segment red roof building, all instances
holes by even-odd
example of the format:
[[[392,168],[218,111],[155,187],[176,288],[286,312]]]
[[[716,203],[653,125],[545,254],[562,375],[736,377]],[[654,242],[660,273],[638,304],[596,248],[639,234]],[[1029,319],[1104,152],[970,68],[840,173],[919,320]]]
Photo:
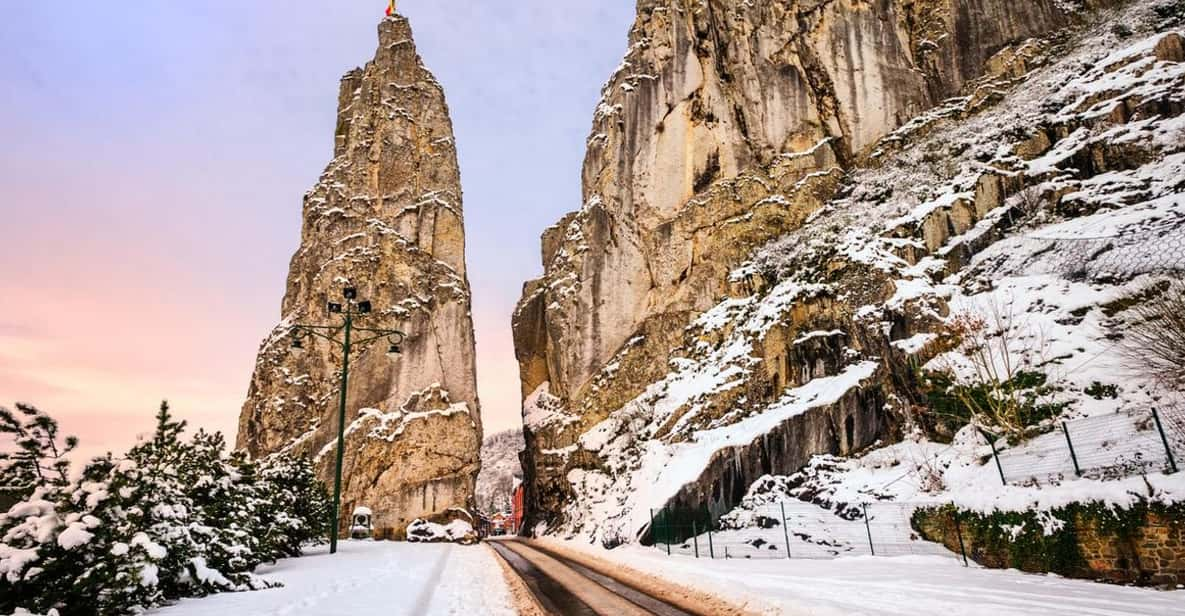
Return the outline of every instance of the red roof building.
[[[512,497],[511,530],[511,534],[517,534],[521,532],[525,511],[525,487],[521,480],[516,478],[513,486]]]

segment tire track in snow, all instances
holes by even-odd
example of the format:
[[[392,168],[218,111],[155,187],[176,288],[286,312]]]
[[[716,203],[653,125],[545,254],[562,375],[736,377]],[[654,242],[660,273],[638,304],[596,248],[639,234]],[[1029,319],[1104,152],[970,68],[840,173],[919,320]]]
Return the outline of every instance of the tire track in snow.
[[[620,615],[692,616],[691,614],[620,581],[592,570],[559,554],[514,539],[490,542],[491,546],[517,571],[546,610],[559,616]]]
[[[456,547],[448,543],[447,548],[434,564],[419,594],[411,605],[411,609],[407,613],[413,615],[426,614],[435,592],[440,585],[445,568],[450,557]]]

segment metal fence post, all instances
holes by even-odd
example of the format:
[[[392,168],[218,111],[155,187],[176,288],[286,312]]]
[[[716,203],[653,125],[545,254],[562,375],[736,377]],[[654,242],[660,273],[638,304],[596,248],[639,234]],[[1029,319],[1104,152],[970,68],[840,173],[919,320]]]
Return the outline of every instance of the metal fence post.
[[[1157,409],[1153,407],[1152,413],[1163,444],[1165,448],[1166,454],[1172,473],[1177,473],[1179,470],[1160,418]]]
[[[788,534],[788,530],[787,519],[784,506],[784,502],[779,502],[781,511],[782,525],[784,533],[785,542],[787,558],[791,558],[790,544]]]
[[[1069,449],[1076,474],[1080,477],[1082,476],[1082,472],[1080,468],[1068,429],[1067,423],[1063,421],[1062,426],[1063,430]]]
[[[870,550],[872,556],[875,556],[875,550],[873,544],[870,528],[868,512],[866,503],[862,503],[862,507],[864,514],[864,519],[866,527],[866,530],[869,542]]]
[[[654,546],[657,547],[658,545],[658,537],[657,528],[655,524],[654,509],[650,507],[649,511],[651,524],[650,525],[650,530]]]
[[[963,535],[961,530],[961,526],[959,518],[959,510],[952,503],[952,515],[956,532],[959,542],[960,549],[965,567],[969,566]]]
[[[694,554],[695,558],[699,558],[698,545],[698,531],[696,522],[693,518],[692,523],[693,540],[694,550]]]
[[[664,536],[666,540],[667,554],[669,557],[671,554],[671,546],[670,517],[668,511],[668,507],[664,505],[663,512],[663,517],[665,525],[665,529]]]
[[[711,518],[711,514],[710,510],[705,504],[705,511],[708,515],[708,524],[707,531],[709,546],[709,555],[710,559],[714,559],[714,550],[712,534],[712,528],[714,524]]]
[[[994,459],[1003,485],[1007,486],[1008,485],[993,439],[987,432],[981,429],[980,432],[988,443],[991,448]]]

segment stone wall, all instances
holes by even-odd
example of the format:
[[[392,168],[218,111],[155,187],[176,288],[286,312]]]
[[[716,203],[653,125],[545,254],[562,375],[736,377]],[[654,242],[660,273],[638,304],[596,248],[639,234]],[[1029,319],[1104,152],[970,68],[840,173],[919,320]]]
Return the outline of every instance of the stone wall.
[[[1083,520],[1079,527],[1079,544],[1089,569],[1107,580],[1123,582],[1148,582],[1154,584],[1185,584],[1185,519],[1150,513],[1147,517],[1146,524],[1138,529],[1134,535],[1128,538],[1110,536],[1098,527]]]
[[[914,517],[914,527],[925,539],[940,542],[957,554],[965,546],[967,557],[988,568],[1014,568],[1029,572],[1051,572],[1069,577],[1146,585],[1174,586],[1185,582],[1185,508],[1180,505],[1141,504],[1129,509],[1112,509],[1098,503],[1072,505],[1048,513],[1062,528],[1045,535],[1034,512],[999,512],[984,516],[947,507],[919,511]]]

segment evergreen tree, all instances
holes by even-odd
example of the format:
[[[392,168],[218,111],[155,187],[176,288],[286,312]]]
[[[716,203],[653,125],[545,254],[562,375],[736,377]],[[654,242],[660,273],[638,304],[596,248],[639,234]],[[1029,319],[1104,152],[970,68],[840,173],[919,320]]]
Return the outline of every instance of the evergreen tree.
[[[73,436],[61,438],[57,421],[33,406],[17,402],[15,413],[8,408],[0,407],[0,434],[7,435],[13,440],[11,447],[0,448],[0,489],[17,493],[20,497],[28,497],[37,487],[51,486],[64,487],[69,481],[69,462],[65,457],[78,446],[78,439]]]
[[[302,546],[311,543],[322,543],[326,541],[331,527],[332,504],[324,485],[317,479],[311,462],[306,458],[294,458],[288,454],[280,453],[267,458],[260,464],[259,474],[263,483],[261,515],[267,520],[262,526],[268,529],[266,535],[262,537],[263,549],[269,560],[300,555]]]
[[[330,501],[307,460],[279,455],[254,463],[241,453],[226,455],[223,435],[200,431],[188,441],[181,439],[186,423],[174,420],[166,403],[161,404],[154,433],[119,460],[109,455],[89,462],[78,479],[66,486],[48,485],[37,489],[30,497],[0,516],[0,613],[10,613],[19,607],[43,613],[56,608],[62,616],[93,614],[125,615],[178,598],[231,590],[245,590],[265,586],[250,573],[261,562],[299,555],[303,544],[325,537]]]

